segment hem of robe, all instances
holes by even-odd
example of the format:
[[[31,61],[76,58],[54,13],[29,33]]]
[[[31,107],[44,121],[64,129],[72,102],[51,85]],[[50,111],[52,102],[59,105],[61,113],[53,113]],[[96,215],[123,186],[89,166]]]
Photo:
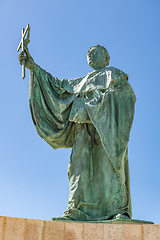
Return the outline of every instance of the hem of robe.
[[[131,213],[130,215],[129,210],[125,209],[128,208],[126,207],[123,209],[116,209],[113,211],[106,214],[105,216],[101,217],[92,217],[87,214],[86,213],[81,211],[82,210],[74,209],[68,209],[64,212],[63,217],[70,220],[79,221],[99,221],[112,220],[114,216],[119,214],[128,216],[130,220],[131,218]]]
[[[92,220],[94,221],[83,220],[77,221],[78,220],[73,220],[63,217],[54,217],[50,219],[52,220],[50,221],[55,221],[68,222],[72,222],[87,223],[96,223],[111,224],[134,224],[139,225],[150,224],[154,224],[154,222],[150,221],[141,220],[133,219],[127,219],[121,220],[117,219],[101,220],[96,221]]]

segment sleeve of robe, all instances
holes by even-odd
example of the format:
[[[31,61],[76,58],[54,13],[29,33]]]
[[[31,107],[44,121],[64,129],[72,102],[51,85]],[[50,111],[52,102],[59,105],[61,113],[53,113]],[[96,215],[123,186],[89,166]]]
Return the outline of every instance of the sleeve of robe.
[[[113,167],[116,171],[120,170],[122,162],[124,158],[127,151],[128,144],[130,132],[133,120],[134,114],[134,109],[136,98],[134,94],[133,90],[127,80],[128,75],[124,74],[127,75],[123,78],[113,82],[109,88],[105,93],[100,93],[99,91],[95,92],[95,96],[99,94],[99,99],[95,97],[94,99],[86,104],[86,108],[91,121],[96,128],[98,132],[103,146],[106,152],[107,156],[108,156]]]
[[[30,82],[29,97],[29,101],[32,119],[38,133],[45,141],[55,149],[60,148],[68,148],[72,147],[73,143],[74,133],[74,124],[68,121],[70,110],[74,99],[76,95],[66,92],[62,86],[66,82],[53,77],[48,73],[35,64],[33,71],[30,74]]]

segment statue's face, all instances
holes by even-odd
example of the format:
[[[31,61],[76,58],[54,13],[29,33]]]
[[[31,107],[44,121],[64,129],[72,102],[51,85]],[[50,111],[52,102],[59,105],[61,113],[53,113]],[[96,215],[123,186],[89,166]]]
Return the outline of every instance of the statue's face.
[[[103,68],[106,66],[106,57],[104,53],[100,48],[96,46],[97,47],[93,47],[88,51],[87,56],[87,60],[90,67],[96,70]]]

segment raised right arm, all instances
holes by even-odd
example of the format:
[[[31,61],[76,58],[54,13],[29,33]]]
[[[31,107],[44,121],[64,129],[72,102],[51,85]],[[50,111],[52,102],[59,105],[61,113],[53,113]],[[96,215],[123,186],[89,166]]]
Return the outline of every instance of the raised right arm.
[[[34,61],[29,52],[27,48],[25,51],[21,51],[21,52],[18,56],[19,61],[20,65],[22,65],[24,58],[25,60],[25,67],[29,69],[30,70],[32,70],[34,66],[35,62],[34,64]],[[26,53],[26,57],[25,55]]]

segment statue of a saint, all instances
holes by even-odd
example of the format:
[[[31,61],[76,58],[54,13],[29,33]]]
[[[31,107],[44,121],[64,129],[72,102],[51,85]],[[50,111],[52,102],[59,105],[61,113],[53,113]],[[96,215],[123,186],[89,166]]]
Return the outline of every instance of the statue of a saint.
[[[60,219],[64,220],[87,221],[101,221],[113,219],[131,219],[131,209],[130,186],[128,163],[128,147],[129,137],[134,115],[134,108],[136,99],[132,88],[128,82],[128,75],[116,68],[112,67],[108,67],[110,58],[107,50],[99,44],[90,48],[87,53],[88,65],[95,70],[84,77],[70,80],[66,79],[60,80],[48,73],[35,63],[27,49],[25,66],[30,70],[30,81],[29,100],[32,119],[38,133],[49,145],[55,149],[60,148],[72,148],[72,152],[68,169],[68,174],[70,189],[68,206],[62,218],[54,218],[51,220],[56,220]],[[24,52],[20,52],[19,59],[21,65],[24,59]]]

